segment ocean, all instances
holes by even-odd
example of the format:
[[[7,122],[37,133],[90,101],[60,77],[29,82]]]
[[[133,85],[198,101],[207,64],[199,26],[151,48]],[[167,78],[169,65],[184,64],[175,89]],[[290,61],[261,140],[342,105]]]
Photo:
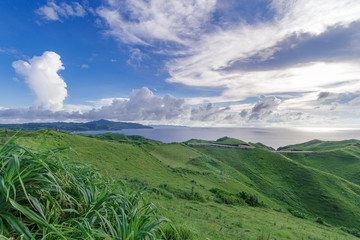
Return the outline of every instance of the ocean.
[[[301,143],[315,139],[330,141],[335,141],[351,139],[360,139],[360,129],[324,129],[310,128],[306,129],[302,128],[222,128],[216,127],[212,128],[206,127],[155,127],[152,129],[127,129],[110,132],[121,133],[129,135],[140,135],[150,139],[161,141],[165,143],[178,142],[183,142],[192,139],[214,140],[226,136],[239,139],[248,142],[260,142],[275,149],[282,146]],[[104,133],[110,131],[89,131],[81,133],[94,134]],[[77,134],[81,132],[73,132]]]

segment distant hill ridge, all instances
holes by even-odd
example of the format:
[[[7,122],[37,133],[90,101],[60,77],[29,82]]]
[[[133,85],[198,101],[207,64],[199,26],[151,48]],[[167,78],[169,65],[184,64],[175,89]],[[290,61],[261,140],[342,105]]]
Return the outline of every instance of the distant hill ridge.
[[[0,128],[6,128],[10,130],[28,130],[35,131],[43,129],[58,129],[62,131],[72,132],[73,131],[92,131],[111,130],[134,129],[148,129],[153,127],[151,127],[136,123],[122,122],[115,122],[102,119],[101,120],[82,123],[64,122],[40,123],[35,123],[13,124],[0,124]]]

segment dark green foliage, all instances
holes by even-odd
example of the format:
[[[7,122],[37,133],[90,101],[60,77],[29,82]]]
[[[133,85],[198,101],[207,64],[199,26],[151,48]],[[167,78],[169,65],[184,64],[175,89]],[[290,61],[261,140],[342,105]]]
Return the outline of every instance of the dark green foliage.
[[[233,194],[223,190],[216,188],[211,188],[210,191],[211,192],[215,194],[217,202],[228,204],[237,205],[244,205],[244,203],[252,207],[265,207],[265,204],[261,202],[261,204],[258,200],[257,196],[253,194],[249,194],[243,191],[237,194]]]
[[[152,128],[150,127],[135,123],[118,122],[114,122],[105,120],[100,120],[84,123],[67,123],[63,122],[47,123],[36,123],[14,124],[0,124],[0,128],[6,128],[10,130],[25,130],[36,131],[42,129],[58,129],[62,131],[72,132],[73,131],[87,131],[112,130],[131,129],[135,129]]]
[[[353,235],[359,238],[360,238],[360,231],[358,229],[352,228],[351,229],[344,227],[340,227],[341,230],[348,233]]]
[[[251,194],[248,199],[245,199],[245,201],[249,206],[258,207],[263,205],[259,203],[258,200],[257,196],[252,194]]]
[[[182,199],[193,200],[201,202],[205,202],[205,198],[199,193],[195,191],[194,192],[194,187],[190,192],[177,188],[173,187],[167,184],[161,184],[157,187],[164,189],[170,193],[171,193],[177,197]]]
[[[178,173],[183,174],[187,174],[198,175],[202,174],[201,172],[192,170],[185,168],[178,167],[176,168],[171,168],[172,171]]]
[[[226,191],[216,188],[212,188],[211,187],[210,192],[214,193],[216,197],[216,201],[220,203],[230,204],[231,205],[243,205],[244,203],[244,201],[240,198]]]
[[[315,219],[315,223],[316,222],[323,225],[325,224],[324,220],[320,217],[318,217]]]
[[[306,218],[306,214],[296,210],[292,209],[288,209],[288,210],[293,216],[304,219]]]

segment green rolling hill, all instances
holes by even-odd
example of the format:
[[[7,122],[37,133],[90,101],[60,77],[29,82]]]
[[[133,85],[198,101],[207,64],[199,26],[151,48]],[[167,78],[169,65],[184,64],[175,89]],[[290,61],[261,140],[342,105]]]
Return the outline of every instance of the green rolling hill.
[[[321,170],[338,176],[356,184],[360,184],[360,140],[350,140],[334,142],[332,141],[326,141],[314,140],[302,144],[286,146],[280,149],[285,150],[290,150],[294,149],[314,151],[313,153],[298,153],[285,155],[289,158],[301,164]]]
[[[355,141],[342,142],[323,145],[318,141],[300,146],[289,146],[283,150],[294,149],[317,151],[311,154],[297,153],[284,155],[271,152],[272,149],[262,144],[252,144],[256,149],[236,149],[211,146],[191,146],[184,143],[165,144],[138,136],[129,136],[111,133],[95,135],[75,135],[49,130],[43,130],[36,132],[9,132],[10,136],[16,134],[16,142],[29,148],[39,150],[67,147],[72,148],[60,152],[58,157],[89,163],[111,177],[125,189],[144,189],[145,198],[155,203],[161,213],[170,219],[179,227],[189,230],[192,234],[192,239],[355,239],[360,227],[360,187],[343,169],[342,173],[334,168],[323,169],[321,161],[311,165],[311,156],[333,156],[334,164],[341,165],[341,160],[336,164],[334,152],[344,151],[344,145],[354,157],[354,165],[360,150]],[[244,144],[240,140],[224,138],[225,144]]]

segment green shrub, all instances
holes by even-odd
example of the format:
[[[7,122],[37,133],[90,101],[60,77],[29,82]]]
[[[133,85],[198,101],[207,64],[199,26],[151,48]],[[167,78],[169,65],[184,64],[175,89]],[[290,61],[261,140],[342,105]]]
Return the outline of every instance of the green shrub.
[[[316,222],[323,225],[325,224],[324,220],[320,217],[318,217],[315,219],[315,223]]]
[[[226,191],[216,188],[211,188],[210,191],[211,192],[215,194],[216,198],[216,202],[228,204],[233,205],[243,205],[244,203],[244,201],[243,201],[237,197],[230,193]]]
[[[267,206],[262,202],[259,202],[259,201],[256,195],[254,194],[249,194],[243,191],[239,193],[238,192],[237,196],[243,199],[249,206],[256,207],[263,207]]]
[[[288,209],[288,210],[293,216],[304,219],[306,218],[306,214],[296,210],[292,209]]]
[[[198,171],[196,171],[184,168],[178,167],[176,168],[171,168],[172,172],[183,174],[188,174],[199,175],[202,174]]]
[[[180,189],[173,187],[167,184],[161,184],[157,187],[162,188],[171,193],[177,197],[182,199],[193,200],[201,202],[205,202],[205,198],[199,193],[193,190],[195,189],[193,187],[191,192],[190,192]]]
[[[261,205],[258,201],[258,199],[256,195],[250,195],[248,199],[245,200],[245,201],[249,206],[258,207],[256,206],[261,206]]]
[[[249,194],[243,191],[239,193],[238,192],[238,196],[245,200],[249,199],[250,195],[249,197]]]
[[[355,228],[350,229],[345,227],[340,227],[341,230],[348,233],[360,238],[360,233],[358,229],[353,229]]]
[[[40,153],[36,153],[25,148],[11,143],[0,145],[0,233],[5,237],[28,240],[34,239],[157,239],[157,232],[161,223],[168,220],[156,215],[156,210],[151,203],[145,203],[140,192],[125,193],[114,184],[113,180],[104,176],[89,166],[81,163],[66,161],[57,158],[55,152],[61,149]]]

